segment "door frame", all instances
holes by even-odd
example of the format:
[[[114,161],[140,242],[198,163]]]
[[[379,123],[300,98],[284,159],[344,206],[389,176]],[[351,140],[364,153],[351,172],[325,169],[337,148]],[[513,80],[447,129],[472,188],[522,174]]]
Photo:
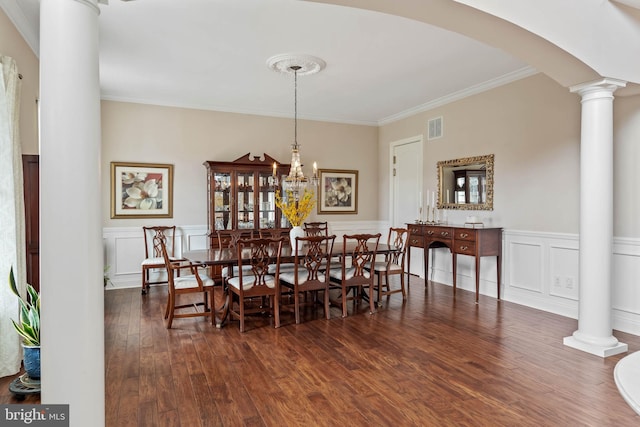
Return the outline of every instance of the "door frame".
[[[389,167],[388,171],[389,181],[389,192],[390,196],[389,211],[390,225],[395,224],[395,216],[394,218],[396,196],[394,188],[394,176],[393,174],[394,164],[393,160],[395,148],[399,146],[414,143],[418,143],[419,155],[418,175],[417,177],[418,191],[424,195],[423,191],[424,183],[424,177],[423,173],[424,167],[424,136],[421,134],[407,138],[391,142],[389,146]]]

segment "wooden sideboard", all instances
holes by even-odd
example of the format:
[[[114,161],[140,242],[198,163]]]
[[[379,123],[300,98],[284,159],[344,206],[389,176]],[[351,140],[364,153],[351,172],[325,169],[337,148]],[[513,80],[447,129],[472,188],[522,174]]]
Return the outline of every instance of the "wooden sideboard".
[[[428,283],[428,273],[429,269],[428,256],[429,248],[445,247],[449,248],[452,254],[453,287],[454,295],[456,291],[457,261],[458,254],[471,256],[475,257],[476,304],[478,301],[480,277],[480,261],[482,256],[496,256],[497,262],[497,298],[500,299],[500,282],[502,247],[502,228],[472,228],[463,226],[420,224],[407,224],[410,232],[409,246],[423,248],[425,272],[425,287]],[[408,268],[410,268],[410,250],[408,256]]]

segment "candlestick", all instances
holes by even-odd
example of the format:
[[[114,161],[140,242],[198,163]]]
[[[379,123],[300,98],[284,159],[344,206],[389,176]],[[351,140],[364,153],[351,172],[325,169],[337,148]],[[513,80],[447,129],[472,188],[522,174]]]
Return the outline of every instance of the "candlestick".
[[[277,164],[275,161],[273,164],[273,176],[275,177],[277,174]]]
[[[449,196],[449,189],[447,189],[447,194],[446,192],[447,196],[447,204],[448,204],[450,203],[449,199],[450,201]]]

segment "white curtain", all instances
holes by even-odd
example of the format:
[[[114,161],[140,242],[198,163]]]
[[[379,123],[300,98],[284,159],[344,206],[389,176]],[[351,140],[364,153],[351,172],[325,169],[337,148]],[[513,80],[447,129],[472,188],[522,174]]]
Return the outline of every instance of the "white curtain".
[[[13,267],[14,273],[20,291],[24,296],[26,277],[25,224],[24,213],[22,159],[18,125],[19,117],[20,79],[15,61],[9,57],[0,55],[0,377],[16,374],[19,370],[22,356],[19,338],[12,325],[10,319],[18,319],[18,300],[10,291],[8,281],[10,268]]]

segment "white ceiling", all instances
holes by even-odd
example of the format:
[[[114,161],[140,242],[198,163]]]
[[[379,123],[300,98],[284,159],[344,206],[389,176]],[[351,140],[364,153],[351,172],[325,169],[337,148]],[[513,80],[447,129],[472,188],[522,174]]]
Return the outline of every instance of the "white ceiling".
[[[275,54],[300,53],[321,57],[328,64],[320,73],[298,78],[298,116],[302,118],[359,124],[378,125],[535,73],[525,63],[499,50],[463,36],[416,21],[375,12],[296,0],[141,0],[129,1],[111,0],[108,5],[100,5],[100,61],[101,91],[103,99],[286,117],[293,117],[293,77],[272,72],[266,65],[267,59]],[[36,52],[38,48],[38,18],[39,0],[0,0],[0,4]]]

